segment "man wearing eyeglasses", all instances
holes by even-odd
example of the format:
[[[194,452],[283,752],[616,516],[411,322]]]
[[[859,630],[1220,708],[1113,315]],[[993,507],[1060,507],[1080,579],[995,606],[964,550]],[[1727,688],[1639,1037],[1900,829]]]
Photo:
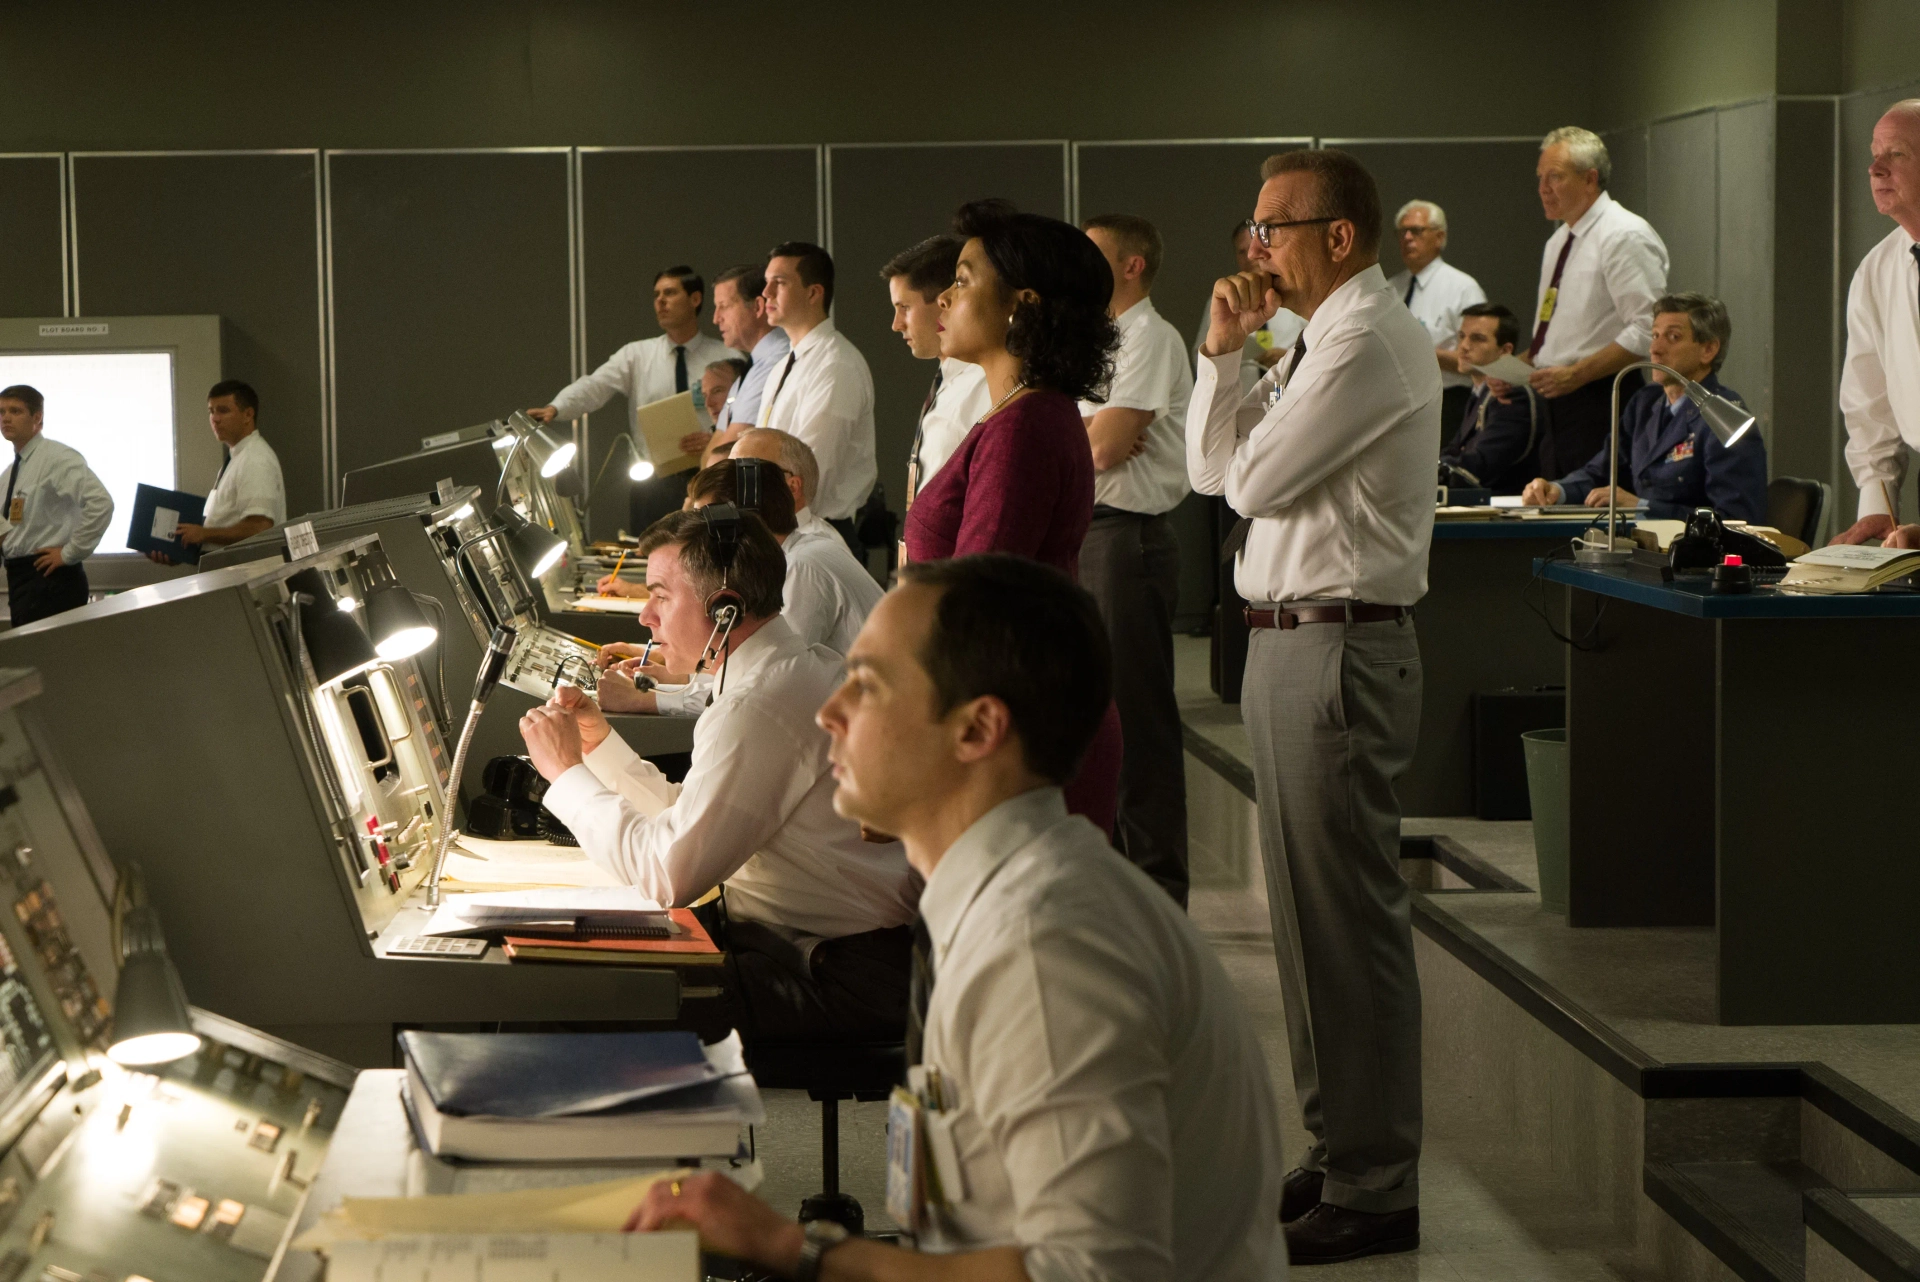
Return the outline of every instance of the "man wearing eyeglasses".
[[[1421,1139],[1420,993],[1411,937],[1410,892],[1399,871],[1399,809],[1394,786],[1414,754],[1423,682],[1411,608],[1426,592],[1441,391],[1432,338],[1390,288],[1377,262],[1382,217],[1374,179],[1350,154],[1326,148],[1269,157],[1254,213],[1251,269],[1218,281],[1186,427],[1188,473],[1196,491],[1222,495],[1243,520],[1227,543],[1251,633],[1241,702],[1252,751],[1263,857],[1297,1093],[1312,1146],[1285,1184],[1281,1213],[1293,1262],[1322,1264],[1419,1246],[1417,1168]],[[1236,376],[1244,337],[1283,305],[1309,320],[1290,353],[1243,398]]]
[[[1433,201],[1418,199],[1407,202],[1396,216],[1396,234],[1404,269],[1387,282],[1432,337],[1443,386],[1442,424],[1447,427],[1460,421],[1472,392],[1472,378],[1460,372],[1454,345],[1464,308],[1487,302],[1485,292],[1472,276],[1446,262],[1442,256],[1449,236],[1445,211]]]

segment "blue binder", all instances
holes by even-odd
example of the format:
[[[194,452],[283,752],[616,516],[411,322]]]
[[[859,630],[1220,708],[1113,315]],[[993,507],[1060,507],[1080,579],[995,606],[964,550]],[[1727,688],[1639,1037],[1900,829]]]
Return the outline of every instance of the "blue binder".
[[[177,538],[155,538],[155,530],[183,524],[204,524],[206,498],[201,496],[139,483],[137,487],[128,533],[127,548],[140,552],[158,552],[179,563],[198,564],[202,546],[183,544]]]

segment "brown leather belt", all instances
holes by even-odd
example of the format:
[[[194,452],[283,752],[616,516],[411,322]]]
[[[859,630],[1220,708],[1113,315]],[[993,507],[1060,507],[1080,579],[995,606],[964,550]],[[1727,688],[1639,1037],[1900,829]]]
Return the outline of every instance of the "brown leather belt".
[[[1261,610],[1248,606],[1243,608],[1243,615],[1248,628],[1276,628],[1290,630],[1302,624],[1388,621],[1411,615],[1411,608],[1356,602],[1346,604],[1281,606],[1278,610]]]

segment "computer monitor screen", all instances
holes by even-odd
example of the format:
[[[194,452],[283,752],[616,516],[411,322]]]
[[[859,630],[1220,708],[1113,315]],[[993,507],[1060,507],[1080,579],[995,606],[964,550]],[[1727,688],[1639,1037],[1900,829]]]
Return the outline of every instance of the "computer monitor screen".
[[[168,351],[129,352],[73,351],[66,352],[0,353],[0,387],[28,384],[44,396],[44,435],[78,450],[113,498],[114,516],[97,549],[100,553],[125,553],[136,485],[144,483],[165,488],[175,488],[174,355]],[[12,464],[10,451],[0,450],[0,471]]]

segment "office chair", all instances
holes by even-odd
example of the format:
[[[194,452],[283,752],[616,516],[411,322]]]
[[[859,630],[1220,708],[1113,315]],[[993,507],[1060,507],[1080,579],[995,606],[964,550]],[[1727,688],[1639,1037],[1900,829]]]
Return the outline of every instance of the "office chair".
[[[1810,547],[1817,546],[1826,497],[1826,485],[1819,480],[1788,477],[1775,477],[1768,486],[1768,524],[1799,539]]]

